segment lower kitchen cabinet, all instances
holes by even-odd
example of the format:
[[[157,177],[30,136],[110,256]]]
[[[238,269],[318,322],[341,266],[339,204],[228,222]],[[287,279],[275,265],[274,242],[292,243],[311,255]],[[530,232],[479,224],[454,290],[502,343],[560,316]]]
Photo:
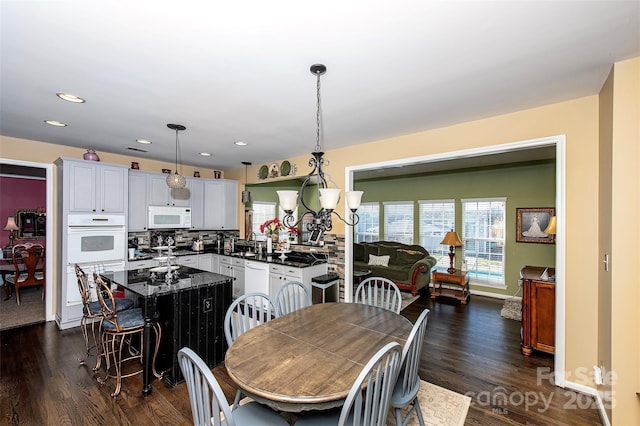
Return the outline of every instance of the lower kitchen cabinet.
[[[242,259],[229,256],[220,256],[219,263],[220,271],[219,273],[233,278],[233,297],[234,299],[243,295],[245,286],[245,274],[244,267],[245,261]]]
[[[290,281],[298,281],[304,284],[311,296],[312,292],[312,278],[318,276],[326,274],[328,267],[326,263],[302,268],[298,268],[280,264],[269,264],[269,297],[275,300],[275,297],[279,289],[286,283]]]

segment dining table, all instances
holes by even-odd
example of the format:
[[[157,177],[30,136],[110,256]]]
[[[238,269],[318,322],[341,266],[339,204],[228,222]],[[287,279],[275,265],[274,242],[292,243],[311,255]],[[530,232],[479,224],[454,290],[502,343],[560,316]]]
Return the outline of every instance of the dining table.
[[[293,413],[311,410],[320,410],[342,406],[356,378],[369,359],[381,348],[389,342],[397,342],[404,346],[412,328],[412,323],[404,317],[386,309],[359,303],[326,303],[308,306],[262,324],[245,332],[234,341],[226,352],[225,364],[229,377],[241,388],[243,393],[255,400],[278,410]]]

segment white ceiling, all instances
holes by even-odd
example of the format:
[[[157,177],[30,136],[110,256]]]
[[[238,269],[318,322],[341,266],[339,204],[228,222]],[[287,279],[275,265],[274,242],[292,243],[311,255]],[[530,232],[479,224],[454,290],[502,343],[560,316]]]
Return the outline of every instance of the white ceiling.
[[[173,162],[175,158],[175,135],[165,124],[183,123],[188,129],[180,134],[181,163],[207,168],[226,169],[242,167],[241,160],[259,164],[312,152],[315,145],[316,82],[308,67],[313,63],[325,63],[329,72],[322,78],[323,150],[397,136],[598,93],[613,63],[640,55],[640,1],[606,1],[466,2],[410,0],[397,2],[345,1],[304,2],[300,0],[204,2],[182,1],[1,1],[0,128],[2,135],[55,143]],[[55,92],[67,92],[86,98],[85,104],[73,104],[58,99]],[[66,129],[46,125],[45,118],[67,122]],[[153,145],[139,145],[135,139],[150,139]],[[128,147],[148,149],[147,154],[130,151]],[[206,159],[197,154],[204,150],[214,155]],[[237,140],[247,141],[246,148],[233,145]]]

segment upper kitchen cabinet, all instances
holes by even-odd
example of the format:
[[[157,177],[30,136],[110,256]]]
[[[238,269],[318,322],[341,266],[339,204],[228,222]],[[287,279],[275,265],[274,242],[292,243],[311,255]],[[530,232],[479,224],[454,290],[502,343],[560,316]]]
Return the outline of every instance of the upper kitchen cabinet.
[[[214,179],[205,181],[204,188],[204,229],[238,229],[237,216],[238,192],[238,185],[237,181],[230,180]]]
[[[97,162],[59,158],[54,164],[61,168],[67,184],[63,190],[69,191],[69,199],[68,212],[90,212],[116,214],[126,214],[128,179],[127,167],[113,164],[106,164]]]
[[[192,216],[191,221],[192,225],[192,229],[204,229],[204,180],[197,178],[187,178],[188,183],[186,184],[189,186],[191,195],[191,204],[190,204]]]
[[[148,173],[148,205],[163,206],[175,206],[190,207],[191,197],[189,186],[191,179],[187,179],[187,186],[184,188],[173,189],[168,187],[166,182],[167,174]]]
[[[143,231],[147,230],[148,211],[147,190],[147,173],[135,170],[129,170],[129,187],[128,196],[129,200],[128,205],[128,231]]]

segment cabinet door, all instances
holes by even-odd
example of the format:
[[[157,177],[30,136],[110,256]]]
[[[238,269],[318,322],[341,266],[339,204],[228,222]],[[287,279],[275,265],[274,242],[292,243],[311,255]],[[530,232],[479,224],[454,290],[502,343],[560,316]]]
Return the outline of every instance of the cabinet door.
[[[238,229],[238,185],[237,181],[223,180],[224,197],[222,224],[223,229]]]
[[[233,277],[233,297],[236,298],[242,296],[244,293],[245,284],[244,281],[245,271],[244,264],[240,265],[232,265]]]
[[[192,216],[192,229],[204,229],[204,181],[197,178],[189,178],[190,190],[190,204]]]
[[[129,189],[128,198],[128,231],[145,231],[147,228],[147,222],[148,218],[147,211],[147,175],[143,172],[129,171],[128,185]]]
[[[534,348],[543,351],[554,353],[555,345],[555,284],[551,283],[537,282],[532,282],[531,307],[531,313],[532,319],[531,324],[532,344]]]
[[[198,255],[188,255],[186,256],[178,256],[176,259],[176,264],[190,267],[195,268],[197,268],[198,264]]]
[[[99,186],[97,190],[100,197],[100,204],[97,211],[108,213],[119,213],[126,214],[125,209],[127,197],[128,181],[128,176],[127,169],[120,167],[116,167],[100,165],[98,167],[100,173],[99,182]]]
[[[96,212],[96,207],[97,170],[95,164],[88,162],[80,163],[70,162],[66,171],[68,171],[69,209],[70,212]]]
[[[158,206],[170,205],[169,200],[169,189],[166,183],[166,174],[148,174],[148,179],[147,184],[148,188],[148,204]]]
[[[285,282],[285,278],[283,275],[276,273],[269,273],[269,297],[275,302],[275,298],[279,289],[283,286]]]
[[[212,254],[206,253],[208,254],[202,254],[197,256],[197,268],[206,271],[210,272],[214,272],[213,267],[213,254]]]
[[[191,197],[190,186],[192,179],[187,177],[186,182],[186,186],[183,188],[175,188],[169,189],[169,202],[171,206],[189,207],[191,202]]]
[[[223,229],[224,201],[224,190],[222,181],[218,180],[211,181],[206,181],[204,185],[204,229]]]

